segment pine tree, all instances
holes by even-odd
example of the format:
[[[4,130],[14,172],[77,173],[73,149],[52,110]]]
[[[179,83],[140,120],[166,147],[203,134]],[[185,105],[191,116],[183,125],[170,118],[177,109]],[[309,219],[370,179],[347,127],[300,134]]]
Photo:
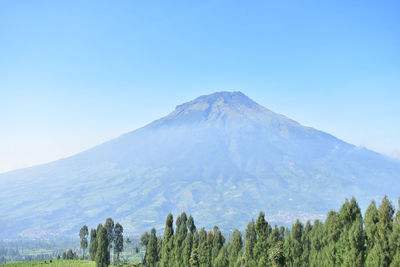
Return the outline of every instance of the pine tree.
[[[364,266],[364,252],[365,238],[361,218],[357,218],[350,229],[348,233],[349,237],[348,236],[349,242],[349,249],[348,247],[344,256],[343,266],[353,267],[359,267]]]
[[[107,218],[105,223],[104,227],[107,231],[107,235],[109,246],[109,250],[111,253],[111,249],[114,241],[114,222],[112,218]]]
[[[373,246],[376,241],[377,228],[377,224],[379,219],[378,211],[374,199],[368,207],[365,214],[365,224],[366,240],[367,246],[366,250],[367,254],[372,250]]]
[[[243,244],[241,232],[236,229],[233,231],[232,238],[232,242],[230,243],[229,252],[229,265],[230,267],[234,267],[235,266],[237,261],[238,261],[238,257],[239,257],[242,250]]]
[[[302,243],[301,245],[303,230],[303,226],[301,222],[297,219],[296,223],[293,225],[291,234],[292,234],[291,238],[292,242],[291,247],[291,252],[293,259],[293,263],[292,261],[293,266],[301,266],[301,257],[303,250]]]
[[[200,266],[199,257],[198,251],[197,248],[194,248],[191,253],[190,259],[189,262],[189,266],[192,267],[198,267]]]
[[[212,232],[207,233],[204,228],[202,228],[199,233],[199,242],[197,252],[198,252],[199,266],[202,267],[207,267],[211,266],[211,256],[210,245],[212,245]]]
[[[90,236],[89,253],[90,258],[92,261],[95,260],[96,253],[97,249],[97,233],[96,229],[91,229]]]
[[[193,236],[192,232],[189,232],[186,236],[186,237],[183,243],[183,252],[182,256],[183,260],[183,266],[189,266],[190,257],[191,257],[192,248],[193,240]]]
[[[391,203],[386,196],[383,199],[378,211],[379,219],[377,226],[377,242],[376,242],[379,246],[381,258],[380,266],[385,267],[390,266],[391,258],[391,251],[389,241],[390,237],[392,233],[394,208]]]
[[[159,267],[161,263],[162,251],[162,246],[163,238],[160,236],[158,236],[157,239],[157,257],[158,261],[157,266]]]
[[[192,234],[196,231],[197,231],[196,228],[193,217],[190,215],[187,222],[187,226],[189,230]]]
[[[399,207],[394,218],[393,223],[393,231],[390,240],[390,244],[392,257],[392,261],[390,266],[396,266],[400,267],[400,198],[398,201]]]
[[[303,252],[301,258],[302,266],[308,267],[309,265],[309,258],[311,247],[311,234],[312,226],[310,222],[311,221],[307,221],[303,231],[302,239],[302,243],[303,249],[302,247]]]
[[[273,267],[280,267],[285,265],[285,261],[283,249],[283,243],[282,241],[278,241],[274,246],[269,249],[268,252],[269,259]]]
[[[110,263],[109,245],[108,241],[107,230],[101,224],[99,228],[98,226],[98,230],[97,234],[98,242],[97,240],[98,245],[95,259],[97,267],[107,267]]]
[[[256,243],[255,241],[253,252],[253,257],[255,261],[256,261],[258,266],[266,266],[268,262],[268,254],[267,252],[269,248],[268,239],[270,231],[269,230],[270,227],[268,223],[265,219],[265,214],[262,212],[260,212],[255,225],[256,239]]]
[[[163,239],[162,247],[162,251],[161,266],[164,267],[173,267],[173,258],[171,254],[173,249],[173,239],[174,235],[173,224],[173,217],[171,213],[167,216],[166,222]]]
[[[82,258],[85,259],[85,252],[88,246],[88,239],[87,239],[89,234],[88,232],[88,228],[85,224],[80,230],[79,234],[80,240],[80,245],[83,252]]]
[[[323,235],[314,238],[319,239],[324,243],[318,245],[318,249],[322,251],[322,257],[321,261],[325,263],[328,266],[336,266],[337,250],[337,243],[340,237],[341,231],[339,215],[336,211],[330,211],[328,214],[323,227]],[[314,242],[322,243],[319,241],[315,240]],[[313,249],[316,250],[315,246]],[[315,222],[313,227],[315,227]]]
[[[227,267],[229,265],[228,256],[226,245],[223,245],[219,251],[218,254],[219,255],[215,258],[214,263],[212,266],[217,267]]]
[[[183,243],[186,237],[187,231],[187,217],[185,212],[184,212],[177,218],[176,223],[176,233],[174,237],[174,260],[175,266],[183,266],[183,260],[182,256],[183,252]]]
[[[124,242],[123,237],[123,227],[117,222],[114,229],[115,236],[114,237],[114,255],[116,255],[116,264],[119,264],[119,256],[120,254],[123,250],[123,246]]]
[[[248,225],[245,234],[245,239],[246,237],[245,243],[244,254],[245,262],[245,266],[256,266],[256,259],[254,256],[254,248],[257,241],[257,235],[256,233],[254,220],[252,220]]]
[[[286,227],[285,230],[285,239],[283,245],[283,251],[285,259],[285,262],[287,266],[291,266],[290,263],[293,262],[293,259],[291,251],[291,235],[290,231],[288,227]]]
[[[219,253],[225,242],[225,239],[219,229],[216,229],[215,233],[213,237],[212,247],[211,254],[212,264],[214,265],[216,264],[215,261],[219,254]]]
[[[339,220],[342,230],[339,239],[337,243],[337,254],[336,263],[346,267],[352,261],[351,259],[355,254],[359,254],[354,251],[352,253],[351,249],[357,249],[352,247],[351,238],[351,231],[353,224],[361,221],[362,223],[362,218],[361,211],[355,198],[353,197],[349,202],[346,198],[345,204],[343,204],[339,213]]]
[[[365,262],[365,266],[368,267],[372,267],[381,266],[383,265],[380,265],[383,260],[382,259],[382,250],[380,247],[379,243],[375,243],[373,246],[373,247],[369,252],[366,258]]]
[[[152,227],[148,243],[146,247],[146,257],[145,262],[146,260],[146,266],[152,267],[156,267],[157,261],[158,261],[157,252],[157,242],[156,229]]]
[[[145,247],[145,254],[143,260],[142,258],[142,263],[145,264],[146,264],[147,252],[147,247],[149,242],[150,236],[148,232],[146,231],[145,233],[141,235],[140,240],[140,244]]]

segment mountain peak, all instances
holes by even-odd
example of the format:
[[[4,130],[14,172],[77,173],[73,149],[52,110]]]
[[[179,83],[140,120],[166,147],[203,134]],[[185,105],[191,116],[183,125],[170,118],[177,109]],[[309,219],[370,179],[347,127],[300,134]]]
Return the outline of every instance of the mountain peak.
[[[170,121],[174,123],[186,122],[193,123],[201,121],[211,121],[244,118],[249,119],[257,117],[264,116],[268,113],[274,117],[276,114],[263,107],[252,100],[240,91],[234,92],[229,92],[223,91],[201,96],[193,100],[177,106],[175,110],[166,117],[161,120],[163,122]]]
[[[231,106],[238,105],[242,105],[246,106],[250,108],[258,107],[259,105],[244,94],[239,91],[234,92],[222,91],[220,92],[216,92],[208,95],[204,95],[199,97],[189,102],[177,106],[176,109],[180,110],[185,109],[203,110],[210,106],[219,105]]]

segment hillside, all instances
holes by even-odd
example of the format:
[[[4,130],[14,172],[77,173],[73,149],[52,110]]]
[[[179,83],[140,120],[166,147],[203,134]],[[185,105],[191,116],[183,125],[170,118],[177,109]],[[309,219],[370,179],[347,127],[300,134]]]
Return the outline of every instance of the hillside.
[[[215,224],[225,229],[244,228],[248,218],[256,216],[260,210],[265,211],[267,219],[272,222],[289,223],[298,217],[305,219],[321,218],[329,209],[336,208],[347,197],[355,196],[364,208],[371,199],[380,199],[385,194],[397,199],[400,185],[400,164],[378,153],[349,144],[328,134],[300,124],[282,115],[277,114],[263,107],[239,92],[221,92],[201,97],[177,107],[172,113],[141,128],[121,136],[113,140],[71,157],[40,166],[0,174],[0,226],[0,237],[22,236],[27,237],[75,234],[84,223],[93,226],[110,216],[121,223],[128,232],[139,233],[152,227],[163,228],[166,215],[170,212],[177,214],[183,211],[193,215],[200,224],[211,228]]]

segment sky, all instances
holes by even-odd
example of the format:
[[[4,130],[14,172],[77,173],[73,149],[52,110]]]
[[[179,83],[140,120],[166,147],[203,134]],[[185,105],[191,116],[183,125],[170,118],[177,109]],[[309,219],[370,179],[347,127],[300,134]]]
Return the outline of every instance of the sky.
[[[195,1],[26,1],[2,0],[0,4],[0,172],[36,165],[72,155],[138,128],[169,113],[178,105],[202,95],[220,91],[240,91],[267,108],[287,116],[305,125],[330,133],[343,140],[400,159],[400,1],[390,1]]]

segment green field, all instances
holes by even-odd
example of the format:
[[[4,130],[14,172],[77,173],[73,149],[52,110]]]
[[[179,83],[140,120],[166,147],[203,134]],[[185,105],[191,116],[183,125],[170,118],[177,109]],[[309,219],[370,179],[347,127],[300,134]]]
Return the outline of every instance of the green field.
[[[50,261],[46,260],[48,261],[41,261],[23,262],[13,263],[1,264],[0,266],[9,267],[27,267],[36,266],[41,267],[45,266],[60,267],[95,267],[95,263],[94,261],[74,260],[53,260],[50,264]]]

